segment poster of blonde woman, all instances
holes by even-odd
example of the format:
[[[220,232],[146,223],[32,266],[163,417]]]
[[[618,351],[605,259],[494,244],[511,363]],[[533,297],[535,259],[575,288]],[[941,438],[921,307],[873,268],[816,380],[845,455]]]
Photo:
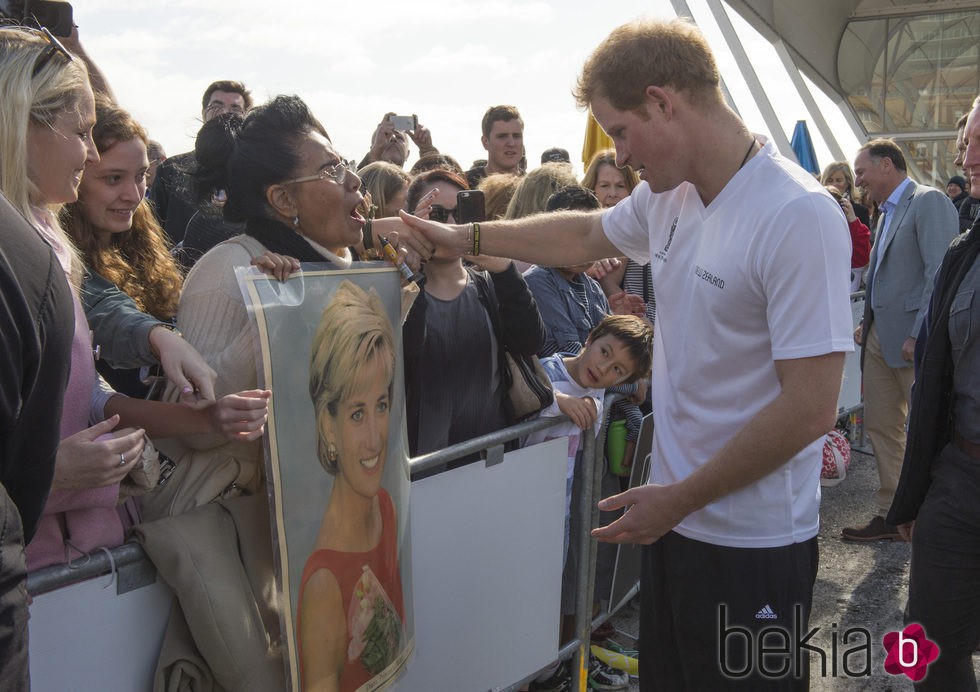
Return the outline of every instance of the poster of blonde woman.
[[[397,270],[374,268],[300,272],[282,283],[243,269],[239,277],[259,334],[263,386],[273,391],[268,431],[266,468],[269,481],[283,639],[287,646],[291,690],[341,692],[388,690],[404,669],[414,649],[408,508],[410,486],[404,430],[404,399],[401,355],[400,284]]]

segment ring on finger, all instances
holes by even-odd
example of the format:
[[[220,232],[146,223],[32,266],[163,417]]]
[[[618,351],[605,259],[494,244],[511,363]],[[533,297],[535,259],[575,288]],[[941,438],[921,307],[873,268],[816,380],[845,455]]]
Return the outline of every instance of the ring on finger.
[[[126,463],[125,454],[120,452],[119,457],[120,461],[119,465],[120,467],[125,465]]]

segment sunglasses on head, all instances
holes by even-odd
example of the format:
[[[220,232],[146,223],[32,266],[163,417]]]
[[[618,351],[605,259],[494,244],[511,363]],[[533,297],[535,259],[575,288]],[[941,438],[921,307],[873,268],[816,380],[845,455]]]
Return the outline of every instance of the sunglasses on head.
[[[65,58],[67,62],[72,62],[74,58],[61,42],[45,27],[37,29],[31,27],[17,26],[2,26],[0,31],[18,31],[36,36],[44,37],[48,44],[35,60],[31,75],[32,79],[37,76],[56,54],[60,54]]]

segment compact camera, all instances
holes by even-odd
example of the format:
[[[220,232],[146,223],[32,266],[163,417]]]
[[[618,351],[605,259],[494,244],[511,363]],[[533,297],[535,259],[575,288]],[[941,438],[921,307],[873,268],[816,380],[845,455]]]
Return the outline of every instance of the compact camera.
[[[45,27],[55,36],[66,37],[70,35],[73,27],[73,9],[71,3],[60,0],[0,0],[0,18],[22,25],[36,28]]]

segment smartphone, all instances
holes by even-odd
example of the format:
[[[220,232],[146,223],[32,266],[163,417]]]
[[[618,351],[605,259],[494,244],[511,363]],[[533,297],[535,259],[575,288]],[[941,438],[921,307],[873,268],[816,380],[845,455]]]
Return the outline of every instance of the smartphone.
[[[462,190],[457,193],[457,207],[455,216],[457,223],[462,224],[474,222],[482,222],[486,220],[485,201],[484,191],[480,190]]]
[[[389,121],[392,123],[396,130],[405,131],[414,131],[417,127],[417,115],[405,116],[394,115],[389,117]]]
[[[25,24],[48,28],[55,36],[66,37],[70,35],[73,27],[73,9],[70,3],[59,0],[27,0],[24,4]]]

